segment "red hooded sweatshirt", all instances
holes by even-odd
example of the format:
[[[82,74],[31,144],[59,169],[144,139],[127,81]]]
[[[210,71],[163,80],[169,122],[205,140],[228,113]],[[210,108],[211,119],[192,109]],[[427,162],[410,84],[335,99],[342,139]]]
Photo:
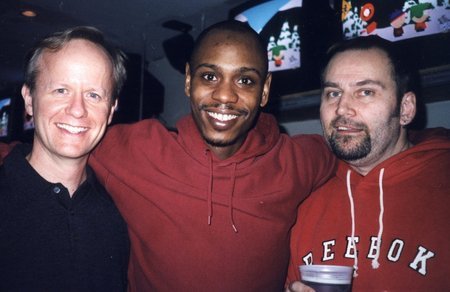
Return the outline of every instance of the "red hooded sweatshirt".
[[[427,130],[422,137],[416,137],[412,142],[418,144],[382,162],[364,177],[353,170],[345,162],[340,162],[336,176],[309,197],[299,208],[298,221],[292,232],[291,249],[292,256],[289,271],[288,282],[299,279],[298,266],[304,264],[319,264],[357,266],[356,275],[353,280],[353,291],[450,291],[450,250],[449,246],[450,222],[450,130]],[[357,255],[356,257],[351,238],[354,233]],[[381,238],[381,247],[377,253],[377,238]]]
[[[281,291],[284,285],[289,258],[289,232],[295,222],[298,204],[313,190],[325,182],[334,171],[336,161],[320,135],[308,135],[292,138],[280,133],[275,118],[262,113],[255,128],[250,131],[243,145],[232,157],[221,161],[210,151],[201,136],[191,116],[186,117],[177,124],[178,133],[167,131],[157,120],[147,120],[131,125],[121,125],[112,127],[91,158],[90,163],[112,197],[128,224],[132,248],[129,271],[130,291]]]

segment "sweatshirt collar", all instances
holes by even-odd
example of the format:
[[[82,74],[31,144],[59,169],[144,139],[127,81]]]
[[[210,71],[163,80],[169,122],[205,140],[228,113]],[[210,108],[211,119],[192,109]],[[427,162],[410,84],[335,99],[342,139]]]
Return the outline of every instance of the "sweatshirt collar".
[[[234,196],[237,173],[238,169],[243,168],[252,163],[256,157],[264,154],[274,147],[279,138],[280,134],[275,118],[267,114],[261,113],[254,128],[250,130],[245,141],[238,151],[230,157],[224,160],[219,160],[210,150],[204,141],[191,115],[185,117],[177,123],[178,137],[180,143],[192,158],[196,160],[207,168],[209,175],[205,190],[207,215],[207,224],[210,225],[214,224],[213,219],[214,212],[213,203],[213,191],[215,166],[225,167],[230,170],[229,181],[230,188],[228,193],[229,199],[228,204],[230,224],[233,231],[238,234],[238,226],[234,219]]]
[[[255,126],[249,132],[243,144],[235,154],[224,160],[220,160],[212,153],[210,153],[214,163],[221,165],[227,165],[235,163],[241,163],[248,159],[252,160],[256,157],[261,155],[271,150],[278,140],[280,134],[277,122],[273,116],[262,112],[259,116]],[[177,123],[178,137],[181,143],[194,159],[198,160],[200,158],[199,162],[207,166],[209,162],[203,158],[205,158],[205,153],[210,150],[200,133],[191,114],[183,118]]]

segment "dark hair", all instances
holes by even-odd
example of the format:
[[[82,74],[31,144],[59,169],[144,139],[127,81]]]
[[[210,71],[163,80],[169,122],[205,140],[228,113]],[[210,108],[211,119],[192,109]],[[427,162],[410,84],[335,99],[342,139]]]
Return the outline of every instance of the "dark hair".
[[[323,84],[325,75],[329,62],[338,54],[347,51],[353,50],[362,51],[372,49],[378,49],[384,52],[388,57],[391,68],[391,75],[396,85],[397,100],[401,100],[402,96],[407,92],[411,91],[415,92],[417,91],[414,77],[413,75],[414,71],[411,67],[411,63],[404,58],[404,54],[400,54],[398,48],[392,43],[376,35],[371,35],[371,36],[352,38],[354,39],[345,40],[334,45],[328,50],[327,55],[326,62],[321,74],[321,84]]]
[[[39,72],[38,62],[44,51],[58,52],[60,50],[72,40],[77,39],[85,40],[91,42],[104,50],[109,57],[112,64],[113,72],[113,84],[112,101],[118,98],[120,91],[126,79],[126,73],[125,64],[126,56],[122,51],[106,42],[103,33],[99,30],[93,27],[85,26],[77,26],[61,32],[57,32],[39,41],[29,52],[26,59],[25,68],[25,84],[29,87],[31,92],[35,89],[37,76]]]
[[[204,39],[212,33],[216,31],[227,31],[245,35],[249,38],[255,41],[257,51],[255,52],[263,61],[264,66],[263,71],[263,76],[267,75],[268,70],[267,51],[266,45],[264,43],[259,34],[255,31],[246,23],[234,20],[228,20],[219,22],[210,26],[201,32],[195,41],[189,61],[191,67],[197,56],[198,52],[203,44]]]

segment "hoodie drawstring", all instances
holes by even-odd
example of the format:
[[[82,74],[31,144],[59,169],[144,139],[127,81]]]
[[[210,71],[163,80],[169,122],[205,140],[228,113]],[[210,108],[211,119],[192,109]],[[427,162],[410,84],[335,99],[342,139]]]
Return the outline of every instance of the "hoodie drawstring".
[[[384,172],[384,168],[381,168],[379,175],[379,199],[380,205],[379,224],[379,228],[377,236],[376,247],[376,253],[374,258],[371,263],[373,269],[377,269],[380,265],[378,261],[380,253],[381,245],[381,241],[383,230],[384,201],[383,180]],[[346,182],[347,184],[347,190],[350,203],[351,213],[352,226],[351,241],[355,250],[354,266],[354,277],[358,276],[357,269],[358,271],[358,255],[356,247],[355,238],[355,213],[354,202],[351,188],[350,179],[351,170],[347,170],[347,178]]]
[[[238,231],[234,222],[234,213],[233,198],[235,186],[236,176],[236,171],[237,165],[238,164],[234,163],[231,177],[231,190],[229,196],[229,203],[230,219],[232,226],[233,230],[237,233]]]
[[[377,237],[377,246],[375,258],[372,261],[372,268],[377,270],[380,265],[378,261],[380,253],[381,245],[381,239],[383,231],[383,225],[384,205],[384,200],[383,183],[382,185],[384,173],[384,169],[383,167],[380,171],[379,178],[379,196],[380,204],[379,225],[379,229]]]
[[[356,248],[355,237],[355,216],[354,203],[351,189],[350,180],[350,176],[351,172],[349,169],[347,172],[347,181],[346,179],[347,186],[347,190],[350,202],[351,214],[352,227],[351,236],[351,242],[355,251],[354,266],[353,264],[354,271],[354,275],[352,276],[356,277],[358,276],[357,272],[358,268],[358,257]]]
[[[209,165],[209,181],[207,191],[207,199],[208,221],[208,225],[211,225],[213,213],[212,199],[213,183],[213,177],[214,179],[213,170],[213,159],[209,151],[206,151],[206,155],[208,156],[209,160],[208,159]],[[233,165],[231,177],[231,190],[229,196],[229,214],[232,228],[236,234],[238,230],[234,221],[234,209],[233,198],[235,186],[236,177],[236,173],[237,163],[234,163]]]
[[[208,218],[208,225],[211,225],[212,215],[212,200],[213,180],[213,168],[212,157],[208,150],[206,153],[209,158],[209,167],[210,173],[208,186],[207,193],[207,200]]]

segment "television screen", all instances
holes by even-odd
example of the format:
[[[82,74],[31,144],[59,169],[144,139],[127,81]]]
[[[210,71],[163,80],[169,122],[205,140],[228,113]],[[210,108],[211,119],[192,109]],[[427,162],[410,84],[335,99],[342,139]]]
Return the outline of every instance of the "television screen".
[[[328,47],[338,39],[342,39],[342,31],[340,25],[340,14],[330,7],[329,1],[305,0],[252,0],[233,8],[230,12],[230,18],[248,23],[254,30],[260,34],[267,47],[269,69],[272,73],[271,97],[269,106],[277,107],[278,97],[318,89],[320,85],[319,70],[319,63],[323,58]]]
[[[302,5],[302,0],[275,0],[258,3],[242,11],[234,17],[237,20],[248,23],[253,29],[261,35],[267,46],[269,70],[270,72],[289,69],[293,69],[301,67],[300,24],[300,8]]]
[[[8,97],[6,98],[0,99],[0,137],[7,137],[9,133],[10,122],[11,110],[11,99],[12,98]]]
[[[447,0],[385,0],[343,0],[342,5],[342,20],[344,37],[347,38],[376,34],[390,41],[396,41],[436,34],[450,32],[450,2]]]
[[[336,6],[342,10],[341,19],[342,32],[345,39],[376,34],[394,43],[406,54],[408,59],[414,60],[414,66],[419,70],[426,70],[450,65],[450,0],[445,0],[336,0]]]

